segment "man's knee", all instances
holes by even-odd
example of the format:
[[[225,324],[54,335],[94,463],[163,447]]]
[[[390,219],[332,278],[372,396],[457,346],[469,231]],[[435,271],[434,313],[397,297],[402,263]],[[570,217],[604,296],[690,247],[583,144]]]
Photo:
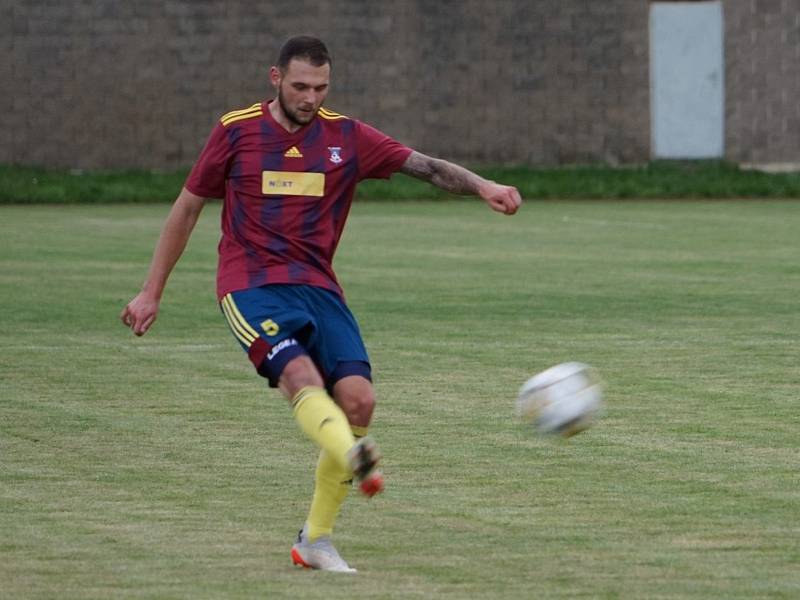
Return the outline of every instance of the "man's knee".
[[[334,398],[348,418],[349,422],[353,425],[364,427],[368,426],[371,420],[375,404],[374,388],[369,380],[360,376],[348,376],[336,382],[333,389]]]

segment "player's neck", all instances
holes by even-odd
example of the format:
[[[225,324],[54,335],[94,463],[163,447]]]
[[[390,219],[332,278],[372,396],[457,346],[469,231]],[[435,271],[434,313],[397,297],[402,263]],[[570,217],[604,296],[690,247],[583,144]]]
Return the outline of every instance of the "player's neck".
[[[304,126],[290,120],[283,110],[280,103],[276,97],[268,105],[269,112],[275,121],[290,134],[295,133]]]

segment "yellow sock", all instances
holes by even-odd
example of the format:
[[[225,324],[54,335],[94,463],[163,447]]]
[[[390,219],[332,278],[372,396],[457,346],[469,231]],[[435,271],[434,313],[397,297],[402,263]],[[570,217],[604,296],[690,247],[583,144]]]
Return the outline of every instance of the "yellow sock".
[[[355,440],[345,415],[341,409],[327,393],[323,388],[309,386],[300,390],[292,400],[294,417],[308,437],[310,438],[335,461],[342,470],[349,473],[350,468],[346,453],[354,446]]]
[[[332,459],[326,451],[322,449],[317,463],[314,494],[307,520],[308,526],[308,537],[311,542],[323,535],[330,536],[339,510],[345,499],[351,486],[352,474],[340,468],[336,461]]]
[[[326,451],[322,450],[317,464],[314,495],[307,520],[308,526],[308,537],[311,542],[321,536],[330,536],[340,508],[344,501],[351,487],[352,475],[348,470],[342,470]],[[364,437],[368,431],[366,427],[351,426],[353,433],[358,437]]]
[[[368,427],[362,426],[350,425],[351,430],[355,438],[361,438],[365,437],[368,433]]]

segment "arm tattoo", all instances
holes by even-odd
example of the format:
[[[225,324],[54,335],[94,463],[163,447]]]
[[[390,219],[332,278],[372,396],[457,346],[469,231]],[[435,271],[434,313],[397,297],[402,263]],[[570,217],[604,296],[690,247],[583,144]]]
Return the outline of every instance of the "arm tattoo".
[[[417,152],[412,152],[400,170],[405,174],[426,181],[446,191],[457,194],[478,194],[478,189],[481,183],[486,183],[483,178],[462,167],[444,160],[432,158]]]

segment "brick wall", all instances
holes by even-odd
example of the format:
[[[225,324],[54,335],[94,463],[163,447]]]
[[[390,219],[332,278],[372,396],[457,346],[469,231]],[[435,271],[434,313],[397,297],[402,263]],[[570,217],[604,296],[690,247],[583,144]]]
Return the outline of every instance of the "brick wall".
[[[31,0],[0,5],[0,162],[82,168],[168,168],[191,165],[216,117],[230,109],[246,106],[270,94],[266,72],[284,38],[293,33],[315,33],[326,39],[336,61],[330,107],[369,122],[421,151],[473,164],[496,163],[560,164],[582,162],[640,162],[649,159],[648,3],[641,0],[493,0],[399,0],[395,2],[290,0],[272,2],[143,0],[127,4],[110,0]],[[726,69],[726,156],[738,162],[800,162],[800,3],[795,0],[724,0]]]
[[[225,111],[249,105],[270,94],[266,72],[283,40],[292,33],[315,33],[325,39],[334,57],[334,87],[328,104],[333,109],[367,121],[421,151],[469,163],[525,163],[622,162],[646,160],[649,154],[647,39],[647,3],[640,0],[538,0],[398,0],[392,3],[351,0],[323,3],[313,0],[290,0],[273,2],[144,0],[126,3],[109,0],[29,0],[0,7],[0,103],[3,133],[0,143],[0,162],[79,168],[168,168],[191,165],[216,118]]]
[[[796,0],[727,0],[724,5],[726,27],[726,154],[731,160],[748,163],[800,163],[800,53],[800,3]]]

